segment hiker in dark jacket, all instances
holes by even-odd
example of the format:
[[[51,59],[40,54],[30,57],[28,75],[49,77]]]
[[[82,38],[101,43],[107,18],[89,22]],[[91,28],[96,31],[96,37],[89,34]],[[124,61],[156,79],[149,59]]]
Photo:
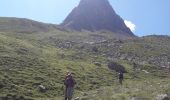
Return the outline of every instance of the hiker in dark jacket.
[[[72,100],[74,89],[74,87],[76,83],[71,73],[69,73],[66,77],[64,83],[64,84],[66,87],[65,96],[65,100]]]
[[[134,61],[133,63],[133,71],[135,72],[137,68],[137,65]]]
[[[64,83],[65,87],[64,94],[64,100],[67,100],[67,93],[66,95],[67,91],[67,88],[65,84],[65,80],[66,80],[70,72],[67,72],[65,76]]]
[[[123,72],[119,72],[119,82],[122,86],[122,82],[124,78]]]

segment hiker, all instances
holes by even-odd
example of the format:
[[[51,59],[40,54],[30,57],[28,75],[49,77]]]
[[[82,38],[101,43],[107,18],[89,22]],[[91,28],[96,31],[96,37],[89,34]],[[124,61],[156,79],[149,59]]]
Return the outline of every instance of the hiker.
[[[67,100],[67,93],[66,95],[67,90],[67,86],[65,85],[65,81],[69,75],[70,72],[67,72],[65,76],[64,83],[65,87],[64,94],[64,100]]]
[[[133,63],[133,70],[136,71],[137,67],[137,65],[134,61]]]
[[[65,79],[64,84],[66,86],[65,93],[65,100],[72,100],[74,90],[74,86],[76,83],[71,73],[68,73],[68,74]]]
[[[123,74],[124,73],[120,71],[119,74],[119,82],[122,86],[122,82],[124,78]]]
[[[137,65],[134,61],[133,63],[133,77],[136,78],[137,76]]]

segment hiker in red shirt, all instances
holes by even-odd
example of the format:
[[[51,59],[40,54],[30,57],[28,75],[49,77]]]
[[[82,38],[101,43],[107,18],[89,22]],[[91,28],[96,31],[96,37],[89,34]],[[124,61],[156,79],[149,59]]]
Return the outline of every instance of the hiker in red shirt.
[[[72,100],[74,90],[74,86],[76,83],[71,73],[68,73],[68,74],[65,79],[64,84],[66,87],[65,96],[65,100]]]

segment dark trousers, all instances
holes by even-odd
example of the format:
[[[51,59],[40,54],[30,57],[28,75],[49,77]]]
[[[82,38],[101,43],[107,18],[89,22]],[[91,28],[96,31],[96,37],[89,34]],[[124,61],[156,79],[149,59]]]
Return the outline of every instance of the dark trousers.
[[[122,85],[123,78],[119,78],[119,83]]]
[[[64,97],[65,95],[64,100],[65,100],[69,99],[67,97],[67,88],[66,86],[64,91],[65,91]]]

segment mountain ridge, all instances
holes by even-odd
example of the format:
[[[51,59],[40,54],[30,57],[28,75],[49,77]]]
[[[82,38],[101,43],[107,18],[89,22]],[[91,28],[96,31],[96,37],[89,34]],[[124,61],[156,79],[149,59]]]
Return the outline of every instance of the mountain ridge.
[[[116,13],[110,4],[108,0],[81,0],[78,6],[74,8],[71,12],[66,18],[61,25],[68,28],[79,31],[86,30],[94,32],[97,31],[105,30],[113,32],[115,34],[122,34],[128,37],[135,37],[135,36],[131,31],[125,24],[123,19],[118,15]]]
[[[31,32],[29,33],[38,32],[45,32],[59,28],[59,26],[54,24],[45,23],[37,21],[30,19],[25,18],[9,17],[0,17],[0,31],[4,31],[7,32],[11,31],[16,32],[29,32],[27,33]]]

